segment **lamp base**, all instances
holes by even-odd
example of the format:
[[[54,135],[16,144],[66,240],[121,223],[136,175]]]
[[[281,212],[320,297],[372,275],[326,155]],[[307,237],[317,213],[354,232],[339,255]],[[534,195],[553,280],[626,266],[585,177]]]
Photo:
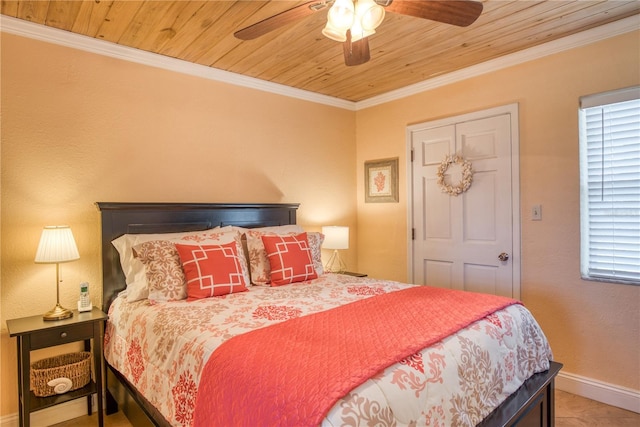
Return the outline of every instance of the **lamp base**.
[[[340,274],[346,271],[346,265],[339,255],[338,250],[334,250],[334,251],[330,258],[325,267],[326,272],[336,273]]]
[[[74,312],[63,307],[56,303],[56,306],[52,309],[43,315],[43,320],[47,321],[60,320],[72,317]]]

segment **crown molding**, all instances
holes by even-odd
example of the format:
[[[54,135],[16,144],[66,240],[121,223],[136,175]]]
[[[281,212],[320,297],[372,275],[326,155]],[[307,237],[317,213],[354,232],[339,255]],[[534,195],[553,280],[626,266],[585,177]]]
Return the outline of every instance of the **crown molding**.
[[[361,101],[353,102],[258,79],[128,47],[11,17],[3,15],[0,18],[1,31],[12,34],[145,65],[276,94],[353,111],[360,110],[400,99],[477,76],[520,64],[564,51],[593,43],[633,31],[637,31],[640,26],[640,15],[636,15],[524,50],[398,89]]]
[[[117,44],[112,42],[101,40],[59,29],[7,16],[1,14],[0,19],[1,31],[11,34],[68,47],[88,52],[180,73],[258,90],[321,104],[337,107],[354,111],[356,106],[354,102],[319,94],[218,69]]]
[[[590,44],[633,31],[637,31],[640,27],[640,15],[635,15],[620,20],[572,35],[504,56],[437,77],[377,96],[356,103],[356,110],[360,110],[392,101],[474,77],[527,62],[557,53]]]

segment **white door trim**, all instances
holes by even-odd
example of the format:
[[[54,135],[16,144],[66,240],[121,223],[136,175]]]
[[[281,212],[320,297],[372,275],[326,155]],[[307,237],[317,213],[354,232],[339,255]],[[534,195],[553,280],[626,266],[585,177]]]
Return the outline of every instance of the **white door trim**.
[[[406,130],[406,155],[407,163],[406,167],[407,191],[407,274],[408,282],[413,282],[413,244],[412,240],[413,220],[413,191],[412,184],[413,180],[412,173],[412,134],[422,130],[506,114],[510,115],[512,181],[511,185],[512,201],[512,232],[513,244],[510,258],[513,268],[513,298],[521,299],[521,222],[520,199],[519,150],[519,126],[518,103],[507,105],[431,121],[408,126]]]

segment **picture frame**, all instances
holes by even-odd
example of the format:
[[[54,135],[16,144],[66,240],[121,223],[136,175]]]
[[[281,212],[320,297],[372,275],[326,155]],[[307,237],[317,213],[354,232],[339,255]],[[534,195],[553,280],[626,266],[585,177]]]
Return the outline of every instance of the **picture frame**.
[[[398,158],[391,158],[365,161],[364,167],[365,177],[365,203],[391,203],[399,201],[398,194]]]

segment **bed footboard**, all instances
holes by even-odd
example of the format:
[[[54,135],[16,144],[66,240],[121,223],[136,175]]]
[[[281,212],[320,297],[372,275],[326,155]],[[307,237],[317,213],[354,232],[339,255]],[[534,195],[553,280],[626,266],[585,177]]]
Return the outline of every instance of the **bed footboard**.
[[[563,365],[552,361],[548,371],[535,374],[526,381],[515,393],[510,396],[484,420],[478,425],[483,426],[511,426],[526,427],[530,426],[551,427],[555,425],[555,419],[554,406],[555,402],[554,385],[554,380]]]
[[[510,426],[527,427],[553,427],[555,423],[555,415],[554,408],[555,404],[554,383],[555,378],[563,365],[557,362],[551,362],[549,370],[541,373],[535,374],[524,383],[515,393],[510,396],[484,420],[478,425],[486,427],[506,427]],[[134,426],[169,426],[168,422],[140,395],[135,390],[119,373],[107,364],[107,414],[117,412],[119,407]]]

